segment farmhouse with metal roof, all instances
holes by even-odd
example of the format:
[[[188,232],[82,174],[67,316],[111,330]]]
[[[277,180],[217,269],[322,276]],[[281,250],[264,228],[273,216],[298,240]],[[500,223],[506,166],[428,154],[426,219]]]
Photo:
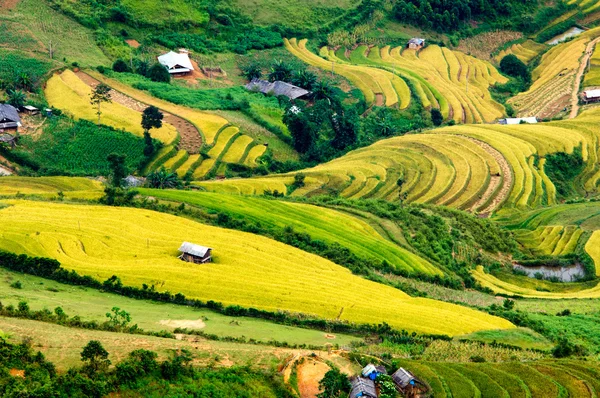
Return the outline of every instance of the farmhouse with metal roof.
[[[0,104],[0,133],[4,132],[15,131],[21,126],[21,120],[18,113],[17,109],[11,105],[5,104]]]
[[[184,74],[192,72],[194,68],[192,63],[187,52],[182,52],[178,53],[171,51],[169,53],[159,56],[158,60],[160,64],[166,67],[170,74]]]
[[[423,48],[425,44],[425,39],[419,38],[411,38],[408,42],[407,44],[407,48],[417,50]]]
[[[259,92],[276,96],[285,96],[292,100],[304,97],[311,93],[309,91],[304,89],[282,81],[269,82],[264,80],[254,79],[245,86],[247,90],[252,91]]]
[[[368,378],[360,377],[356,377],[351,380],[351,384],[352,388],[349,397],[352,398],[378,398],[376,387],[374,381]]]
[[[213,261],[212,260],[212,249],[207,247],[198,245],[188,242],[183,242],[179,250],[182,253],[179,257],[181,260],[197,264],[201,264]]]

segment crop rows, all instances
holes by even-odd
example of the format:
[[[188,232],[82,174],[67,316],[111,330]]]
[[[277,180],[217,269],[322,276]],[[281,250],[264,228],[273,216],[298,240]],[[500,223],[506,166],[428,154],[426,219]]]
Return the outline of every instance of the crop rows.
[[[199,154],[190,155],[181,150],[177,151],[172,148],[164,149],[160,152],[146,169],[146,172],[155,170],[161,167],[174,171],[181,177],[189,173],[196,179],[202,179],[210,172],[217,169],[224,163],[241,163],[251,167],[256,167],[256,159],[264,154],[266,147],[260,145],[252,152],[251,147],[255,142],[250,136],[240,133],[237,127],[230,126],[226,120],[220,116],[174,104],[154,97],[143,91],[135,89],[125,84],[96,73],[90,72],[93,77],[108,84],[128,96],[144,103],[153,105],[182,118],[188,121],[201,131],[205,145],[212,146],[208,152],[209,157],[205,159]],[[230,134],[234,129],[238,134],[233,141],[229,142]]]
[[[540,227],[533,231],[520,231],[516,236],[517,240],[527,248],[531,250],[536,254],[543,255],[549,255],[558,256],[573,253],[580,238],[584,231],[574,226],[570,225],[565,227],[561,226],[554,226]]]
[[[60,74],[56,74],[48,80],[45,90],[46,97],[50,105],[72,115],[75,119],[83,119],[93,121],[97,121],[96,109],[90,102],[90,96],[93,90],[69,69]],[[135,111],[117,103],[102,103],[101,123],[115,128],[124,130],[139,136],[143,136],[143,130],[141,126],[141,113]],[[175,140],[177,136],[177,130],[171,125],[165,124],[159,129],[155,129],[151,131],[152,136],[167,144]]]
[[[384,321],[395,327],[421,332],[454,335],[480,330],[514,328],[508,321],[471,309],[430,299],[411,297],[397,289],[369,281],[354,275],[348,270],[322,258],[261,236],[204,225],[187,219],[141,209],[19,201],[8,201],[11,206],[1,210],[0,227],[3,232],[0,248],[20,253],[55,258],[65,267],[100,280],[117,275],[126,286],[154,285],[158,291],[180,292],[189,297],[275,311],[280,310],[314,314],[322,317],[364,323],[379,323]],[[177,249],[183,240],[213,247],[213,263],[202,265],[179,261]]]
[[[600,11],[600,3],[599,3],[595,0],[569,0],[567,4],[577,4],[579,9],[583,10],[582,11],[585,15],[590,14],[594,12]]]
[[[418,52],[398,47],[392,49],[388,46],[382,48],[361,46],[350,52],[347,59],[345,51],[332,52],[322,48],[322,52],[330,61],[345,64],[363,65],[373,70],[388,70],[410,82],[420,100],[424,106],[439,108],[445,118],[467,123],[477,123],[490,122],[502,116],[504,111],[502,106],[493,100],[489,92],[489,87],[494,84],[507,82],[490,63],[463,54],[463,53],[431,45]]]
[[[518,116],[536,116],[546,118],[551,117],[562,110],[560,103],[568,103],[567,97],[570,98],[574,87],[574,80],[580,65],[580,59],[584,53],[588,42],[600,33],[600,29],[592,29],[578,36],[574,40],[564,43],[555,46],[542,56],[540,64],[534,70],[532,74],[533,83],[529,90],[514,97],[507,101],[517,110]]]
[[[406,83],[401,78],[394,74],[384,70],[362,66],[358,66],[342,61],[336,57],[334,52],[325,48],[321,50],[321,55],[329,58],[329,61],[310,52],[306,47],[306,40],[286,39],[284,42],[287,49],[295,56],[308,64],[322,69],[328,71],[332,71],[344,77],[362,91],[368,105],[390,106],[397,105],[402,109],[406,108],[410,102],[410,91]]]
[[[596,45],[594,52],[590,60],[590,66],[585,75],[583,85],[585,86],[583,87],[600,86],[600,46]]]
[[[9,176],[0,179],[0,196],[13,196],[19,194],[27,195],[54,196],[61,192],[68,198],[95,199],[102,195],[103,186],[100,181],[79,177],[35,177],[37,178]]]
[[[489,398],[520,397],[543,398],[566,397],[595,397],[600,391],[600,383],[597,379],[600,375],[600,369],[596,363],[585,362],[573,360],[546,360],[523,363],[455,363],[402,360],[401,365],[412,372],[430,386],[434,397],[484,397]]]
[[[548,47],[543,44],[537,43],[532,40],[526,40],[525,42],[521,43],[514,44],[508,48],[501,51],[495,58],[496,62],[500,62],[505,56],[512,54],[514,55],[523,62],[527,64],[534,58],[536,57]]]

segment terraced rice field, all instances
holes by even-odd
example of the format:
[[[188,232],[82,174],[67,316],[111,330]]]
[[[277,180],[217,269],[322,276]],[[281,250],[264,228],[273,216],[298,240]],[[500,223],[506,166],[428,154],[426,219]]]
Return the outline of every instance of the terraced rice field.
[[[490,122],[502,116],[505,111],[501,105],[492,100],[489,90],[491,84],[507,82],[490,63],[460,53],[436,46],[430,46],[419,52],[400,48],[359,46],[351,52],[341,49],[337,51],[321,48],[320,58],[306,49],[306,41],[297,42],[293,39],[286,43],[289,50],[300,59],[310,64],[328,70],[332,68],[337,73],[345,76],[365,93],[366,98],[374,99],[375,94],[381,94],[387,99],[392,98],[395,84],[391,79],[391,86],[375,80],[382,76],[398,76],[412,84],[418,97],[425,107],[439,108],[446,119],[452,119],[458,122],[475,123]],[[405,83],[401,89],[396,90],[401,97],[409,95]]]
[[[549,47],[545,45],[540,43],[535,42],[532,40],[526,40],[525,42],[519,43],[514,44],[508,48],[499,52],[494,58],[497,63],[499,63],[506,56],[511,54],[515,56],[527,65],[530,61],[548,48]]]
[[[568,226],[554,226],[540,227],[533,231],[523,230],[517,231],[515,235],[518,241],[525,247],[529,249],[536,255],[549,255],[556,256],[565,255],[573,253],[584,231],[576,226],[570,225]]]
[[[429,384],[435,397],[484,397],[488,398],[520,397],[543,398],[566,397],[595,397],[600,390],[600,384],[597,379],[600,374],[600,364],[594,361],[590,362],[571,360],[548,360],[523,363],[453,363],[401,360],[400,366],[404,367]]]
[[[180,292],[190,297],[271,310],[284,310],[314,314],[331,319],[336,318],[355,322],[378,323],[385,321],[392,326],[420,332],[454,335],[489,329],[506,329],[515,327],[508,321],[460,306],[423,298],[412,298],[397,289],[371,282],[354,275],[348,270],[322,258],[260,236],[208,226],[166,214],[137,209],[35,202],[14,200],[5,202],[11,206],[1,210],[0,225],[3,235],[0,248],[19,253],[56,258],[66,268],[102,280],[117,274],[126,285],[140,286],[144,283],[155,286],[160,291]],[[177,258],[177,249],[183,240],[196,242],[213,248],[213,264],[200,265],[183,262]]]
[[[27,195],[38,195],[46,197],[55,197],[61,191],[66,198],[97,199],[101,196],[104,186],[100,181],[81,177],[24,177],[11,176],[0,178],[0,196],[12,196],[20,194]]]
[[[105,83],[122,93],[145,104],[153,105],[191,123],[202,133],[204,144],[211,147],[208,153],[210,157],[205,159],[197,153],[182,153],[181,145],[177,146],[178,151],[173,148],[163,148],[156,156],[154,160],[144,171],[149,172],[162,167],[175,171],[182,177],[189,173],[195,179],[203,179],[209,172],[218,170],[223,163],[240,163],[252,167],[257,167],[256,159],[264,154],[266,147],[255,145],[255,141],[249,136],[240,132],[238,128],[229,124],[223,117],[174,104],[156,98],[143,91],[136,89],[92,71],[88,71],[89,75],[96,79]],[[228,141],[235,129],[234,140]]]
[[[382,106],[398,106],[402,109],[406,108],[410,103],[410,91],[405,81],[396,75],[387,71],[369,67],[353,65],[348,62],[344,62],[335,58],[329,61],[309,51],[306,47],[306,40],[285,39],[284,43],[286,47],[292,54],[308,64],[322,69],[328,71],[332,70],[336,73],[346,78],[353,84],[363,92],[366,101],[369,106],[373,105]],[[335,54],[329,55],[328,50],[325,48],[326,55],[322,50],[321,55],[335,57]]]
[[[594,52],[590,60],[590,67],[586,71],[583,84],[583,87],[600,87],[600,46],[596,45]]]
[[[600,3],[599,3],[595,0],[568,0],[567,3],[570,4],[577,4],[579,9],[582,10],[583,14],[586,15],[594,13],[600,11]]]
[[[203,192],[144,189],[139,189],[141,194],[161,199],[179,202],[209,210],[228,214],[237,218],[256,223],[268,228],[277,228],[281,229],[292,225],[295,231],[309,234],[312,238],[332,244],[338,243],[360,257],[370,259],[377,262],[386,261],[399,269],[403,269],[411,273],[415,272],[433,275],[442,275],[441,271],[426,260],[385,239],[364,221],[345,213],[331,209],[306,204],[285,202],[261,198]]]
[[[96,108],[90,104],[90,96],[93,90],[69,69],[60,74],[56,74],[48,80],[44,93],[50,105],[67,113],[78,119],[97,121]],[[124,130],[139,136],[143,136],[143,130],[141,126],[141,112],[137,112],[117,103],[102,103],[101,123],[115,128]],[[177,136],[177,132],[174,126],[164,123],[162,128],[151,130],[151,135],[166,144],[173,142]]]
[[[517,111],[518,116],[536,116],[540,118],[551,118],[568,106],[576,84],[576,76],[580,66],[580,60],[586,50],[587,43],[600,35],[600,29],[593,29],[583,33],[571,41],[557,45],[543,55],[540,63],[534,70],[532,74],[533,82],[529,90],[514,97],[508,101]]]
[[[586,165],[584,171],[573,182],[574,188],[583,195],[597,194],[600,181],[600,170],[598,148],[600,132],[600,111],[587,111],[574,120],[532,125],[518,125],[508,126],[494,125],[478,126],[472,125],[447,127],[424,134],[416,134],[382,140],[370,146],[353,151],[338,159],[302,171],[306,176],[305,186],[293,192],[292,196],[312,196],[333,191],[347,198],[369,198],[395,201],[398,197],[397,180],[401,177],[405,180],[402,189],[409,202],[428,203],[487,213],[502,207],[527,209],[556,203],[556,188],[544,171],[545,155],[557,152],[571,153],[579,146]],[[291,183],[294,172],[255,179],[237,179],[218,181],[202,184],[208,191],[250,194],[260,194],[266,189],[286,192],[283,188]]]

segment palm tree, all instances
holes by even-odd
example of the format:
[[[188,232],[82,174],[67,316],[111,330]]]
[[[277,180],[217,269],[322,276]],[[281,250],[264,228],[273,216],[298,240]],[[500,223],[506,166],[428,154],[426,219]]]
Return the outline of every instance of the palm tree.
[[[317,81],[317,76],[313,73],[309,71],[305,70],[300,70],[293,75],[292,80],[292,84],[303,88],[307,90],[312,90],[313,86]]]
[[[176,173],[168,170],[163,167],[147,175],[146,183],[147,182],[148,187],[162,189],[177,188],[181,186],[181,181]]]
[[[8,103],[18,109],[19,109],[23,106],[24,106],[26,99],[26,95],[23,91],[19,90],[11,90],[9,91],[8,92]]]

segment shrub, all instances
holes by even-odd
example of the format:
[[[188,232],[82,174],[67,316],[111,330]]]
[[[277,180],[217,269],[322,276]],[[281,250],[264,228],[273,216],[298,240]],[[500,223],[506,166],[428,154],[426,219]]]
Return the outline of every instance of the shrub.
[[[503,58],[500,63],[500,70],[504,73],[510,76],[521,79],[526,85],[530,84],[532,78],[531,73],[528,69],[526,65],[513,54],[509,54]]]
[[[22,289],[22,283],[20,281],[16,281],[9,286],[16,289]]]
[[[113,64],[112,69],[113,71],[121,73],[126,72],[131,72],[131,70],[129,66],[125,61],[121,59],[117,59]]]
[[[155,82],[160,82],[169,83],[171,79],[170,73],[165,67],[157,63],[150,67],[148,71],[148,78]]]

